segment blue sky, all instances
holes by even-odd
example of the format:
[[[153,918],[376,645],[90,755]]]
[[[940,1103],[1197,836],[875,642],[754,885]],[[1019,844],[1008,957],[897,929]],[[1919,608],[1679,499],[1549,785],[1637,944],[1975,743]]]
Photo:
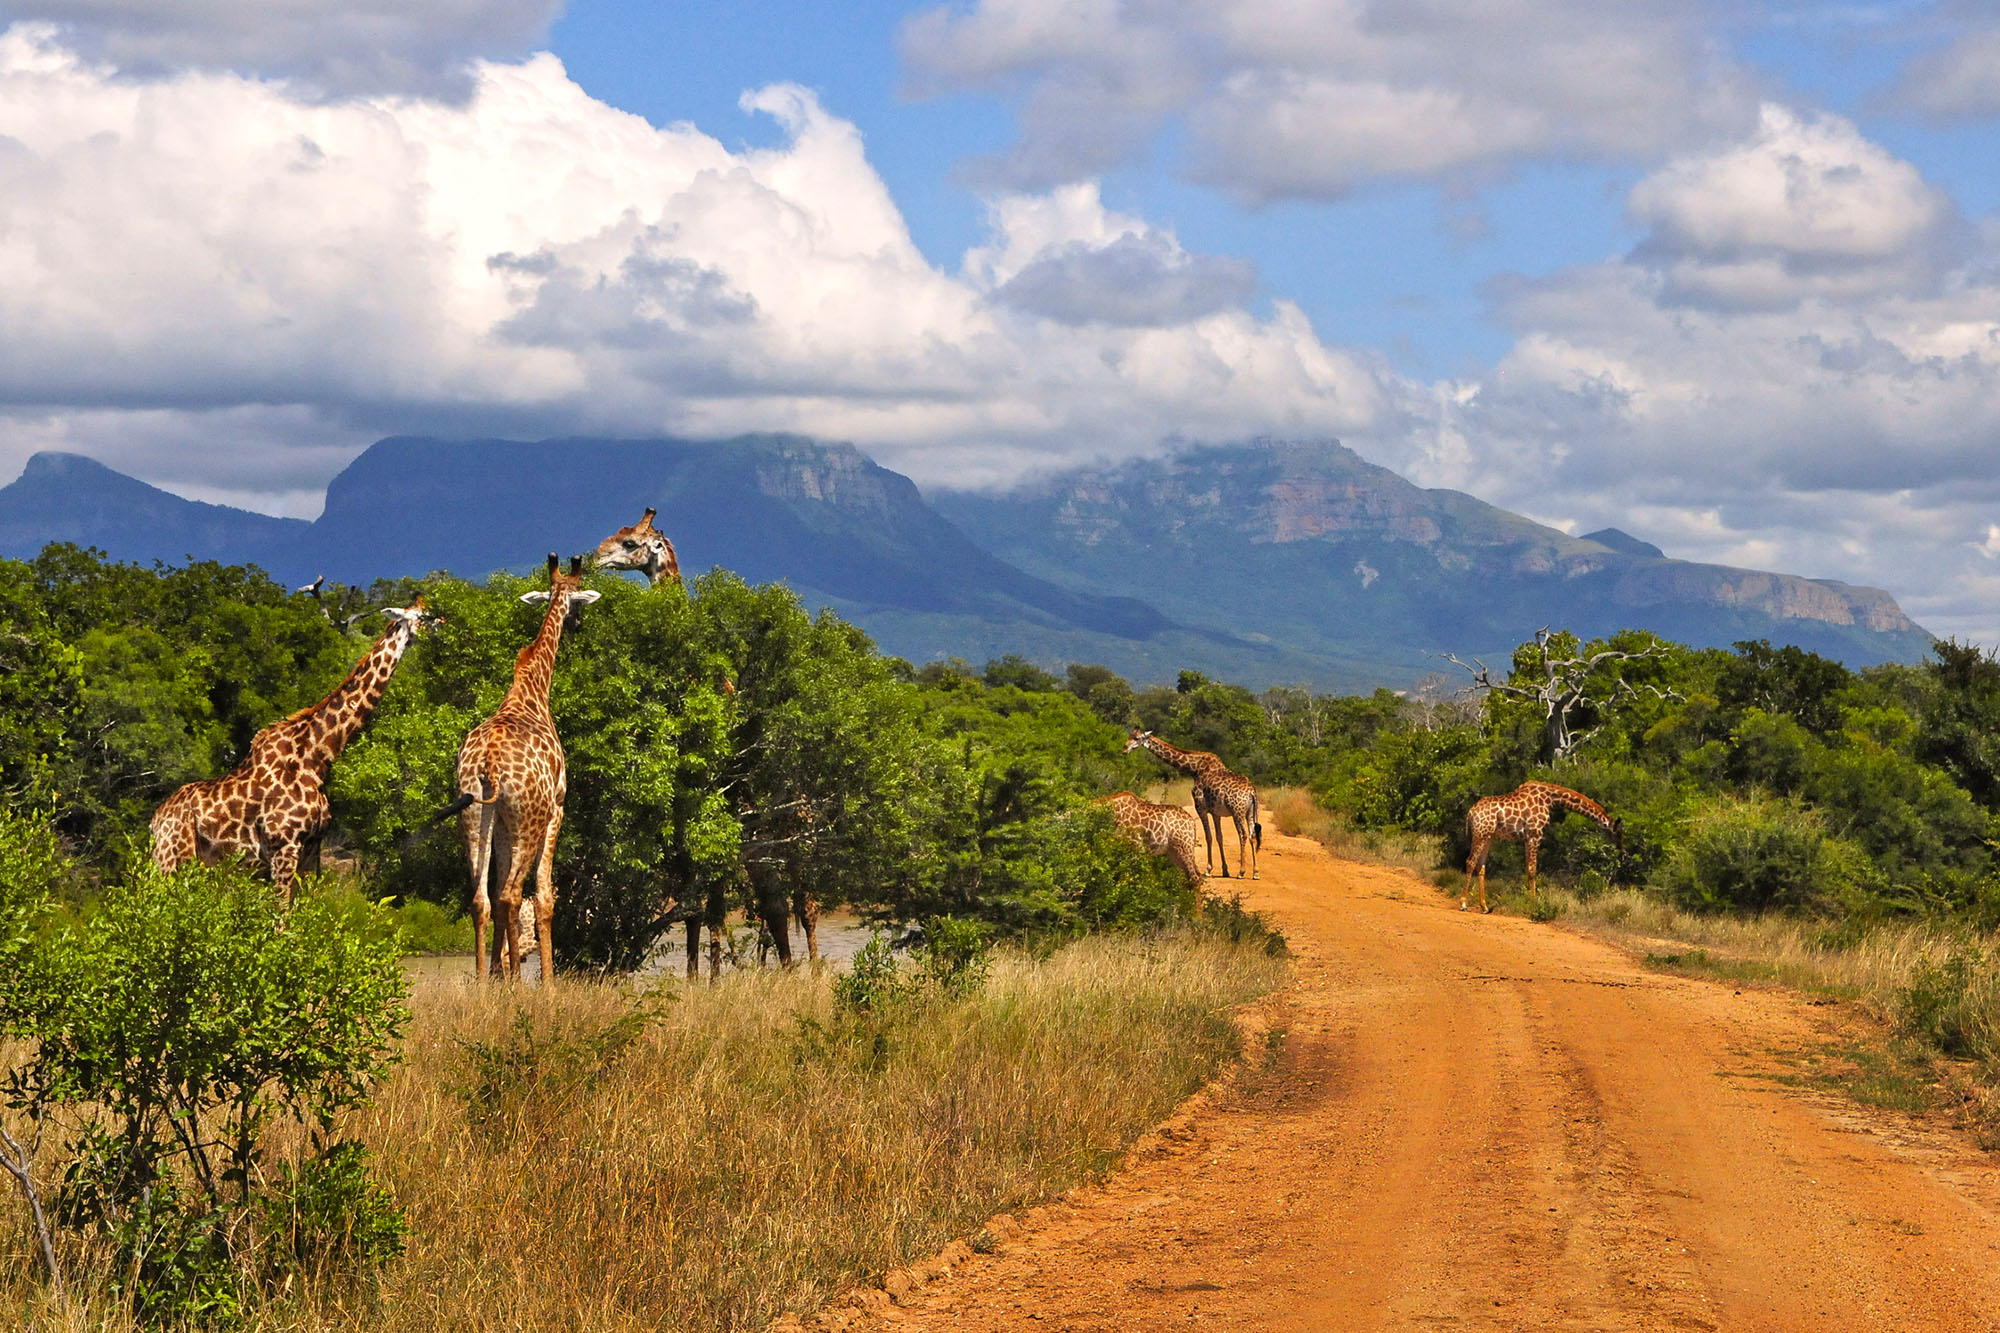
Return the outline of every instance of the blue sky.
[[[1426,485],[1455,487],[1576,532],[1614,524],[1682,556],[1888,587],[1929,628],[2000,643],[2000,11],[1988,0],[1840,4],[1566,0],[962,0],[950,5],[648,4],[584,0],[296,0],[279,9],[188,0],[0,0],[0,478],[38,449],[73,449],[190,496],[309,516],[337,469],[378,436],[800,432],[850,441],[928,485],[990,485],[1079,462],[1264,435],[1335,438]]]

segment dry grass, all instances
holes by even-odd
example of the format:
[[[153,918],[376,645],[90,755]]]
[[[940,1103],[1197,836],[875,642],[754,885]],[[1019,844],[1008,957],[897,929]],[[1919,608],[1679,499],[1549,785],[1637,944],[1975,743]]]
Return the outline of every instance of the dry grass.
[[[1307,789],[1276,787],[1259,792],[1273,826],[1286,835],[1307,837],[1319,842],[1336,856],[1368,863],[1406,869],[1425,876],[1439,866],[1443,857],[1442,838],[1399,830],[1366,830],[1356,828],[1344,814],[1323,808]]]
[[[827,975],[742,973],[719,984],[640,997],[621,987],[573,983],[546,995],[437,979],[420,982],[404,1065],[345,1131],[368,1141],[413,1227],[408,1253],[371,1293],[325,1293],[262,1313],[262,1327],[310,1330],[759,1329],[783,1311],[807,1311],[856,1278],[873,1276],[971,1231],[993,1213],[1050,1197],[1109,1168],[1132,1141],[1216,1072],[1237,1045],[1229,1009],[1280,982],[1282,962],[1192,935],[1089,939],[1042,961],[1005,954],[976,993],[861,1016],[836,1014]],[[8,1215],[1,1230],[0,1321],[30,1325],[37,1302],[21,1218]],[[45,1329],[104,1327],[102,1309],[53,1317],[42,1307]]]

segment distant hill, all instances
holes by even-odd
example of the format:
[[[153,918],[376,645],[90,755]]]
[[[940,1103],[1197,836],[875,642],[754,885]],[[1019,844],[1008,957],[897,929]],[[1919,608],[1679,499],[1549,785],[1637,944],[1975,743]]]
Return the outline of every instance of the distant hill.
[[[33,455],[19,478],[0,490],[0,554],[19,558],[33,555],[50,542],[70,542],[97,547],[115,559],[149,564],[156,559],[180,565],[190,558],[238,563],[255,559],[264,550],[282,550],[301,539],[312,526],[303,520],[277,518],[233,508],[186,500],[120,473],[81,455],[49,452]]]
[[[932,504],[995,555],[1057,583],[1143,598],[1176,620],[1321,660],[1334,677],[1405,681],[1438,667],[1431,653],[1502,655],[1544,625],[1570,628],[1587,637],[1638,626],[1695,645],[1718,646],[1753,637],[1794,644],[1859,665],[1921,657],[1931,640],[1882,590],[1665,558],[1659,548],[1612,528],[1578,539],[1455,491],[1423,489],[1330,440],[1197,448],[1175,456],[1065,472],[1004,493],[934,492]]]
[[[323,515],[311,524],[184,500],[75,455],[39,454],[0,495],[0,555],[26,558],[54,539],[96,546],[123,560],[254,562],[291,585],[320,576],[351,583],[442,569],[468,577],[535,567],[546,552],[582,553],[651,504],[690,574],[721,564],[754,581],[787,580],[811,607],[828,605],[869,630],[885,650],[921,661],[954,653],[976,661],[1014,651],[1043,662],[1100,661],[1139,681],[1168,679],[1187,666],[1254,686],[1285,682],[1345,689],[1408,684],[1438,665],[1430,652],[1500,655],[1546,623],[1595,634],[1636,624],[1699,645],[1762,637],[1796,644],[1858,664],[1919,657],[1930,641],[1885,592],[1676,560],[1614,528],[1577,539],[1453,491],[1424,490],[1332,443],[1223,446],[1106,469],[1080,469],[1002,494],[943,492],[931,496],[851,448],[790,436],[749,436],[723,441],[650,440],[458,441],[398,437],[377,442],[330,483]]]

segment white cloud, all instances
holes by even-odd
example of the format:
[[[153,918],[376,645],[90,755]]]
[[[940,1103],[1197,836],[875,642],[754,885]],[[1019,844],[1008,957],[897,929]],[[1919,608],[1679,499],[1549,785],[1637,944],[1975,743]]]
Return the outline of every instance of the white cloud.
[[[1631,193],[1627,210],[1634,221],[1651,229],[1645,248],[1660,268],[1671,293],[1686,300],[1744,307],[1788,306],[1813,296],[1840,298],[1927,291],[1951,261],[1965,227],[1948,199],[1909,164],[1865,139],[1851,123],[1830,114],[1808,119],[1775,104],[1764,106],[1755,136],[1735,147],[1678,157],[1642,181]]]
[[[1673,160],[1632,190],[1631,214],[1653,230],[1630,256],[1491,286],[1493,312],[1516,334],[1513,346],[1470,395],[1436,402],[1441,425],[1424,422],[1404,441],[1380,441],[1379,454],[1426,483],[1459,486],[1512,509],[1575,515],[1582,530],[1613,524],[1685,557],[1779,569],[1888,587],[1931,629],[2000,640],[2000,620],[1979,591],[1991,582],[1992,518],[2000,493],[2000,295],[1992,237],[1981,239],[1916,171],[1839,120],[1768,108],[1745,141]]]
[[[45,29],[17,25],[0,39],[0,411],[38,428],[0,426],[0,461],[15,461],[74,416],[89,415],[88,437],[137,463],[145,439],[179,440],[190,423],[232,412],[280,413],[289,436],[324,446],[393,430],[474,433],[803,431],[853,441],[924,476],[998,477],[1077,450],[1112,454],[1154,447],[1162,437],[1232,438],[1256,431],[1335,433],[1367,426],[1390,402],[1376,365],[1322,344],[1298,309],[1280,301],[1266,317],[1243,308],[1250,280],[1241,265],[1186,253],[1171,234],[1105,211],[1094,192],[994,201],[995,236],[956,275],[933,268],[915,247],[855,128],[794,87],[746,96],[745,110],[776,116],[788,135],[779,147],[734,153],[688,124],[660,129],[585,96],[552,56],[477,65],[464,103],[392,95],[313,102],[281,84],[218,72],[134,80],[79,57]],[[212,489],[235,486],[222,452],[134,470]],[[1089,279],[1060,301],[1033,277],[1054,270]],[[298,489],[297,475],[266,480],[271,490]]]
[[[1579,0],[1441,0],[1417,6],[1390,0],[1168,0],[1150,5],[1064,4],[1041,0],[980,0],[968,9],[935,8],[905,24],[902,47],[915,90],[924,94],[981,87],[1012,95],[1020,105],[1021,139],[990,171],[993,179],[1036,188],[1085,177],[1139,159],[1170,118],[1188,118],[1192,173],[1249,200],[1336,196],[1372,179],[1423,178],[1487,171],[1527,156],[1646,161],[1691,138],[1739,127],[1753,114],[1745,77],[1702,30],[1704,7],[1692,0],[1642,0],[1613,6]]]
[[[461,95],[470,89],[468,61],[474,58],[514,56],[534,49],[564,5],[561,0],[200,0],[8,0],[5,18],[51,25],[67,48],[141,78],[192,69],[284,77],[300,95],[347,95],[394,91]]]

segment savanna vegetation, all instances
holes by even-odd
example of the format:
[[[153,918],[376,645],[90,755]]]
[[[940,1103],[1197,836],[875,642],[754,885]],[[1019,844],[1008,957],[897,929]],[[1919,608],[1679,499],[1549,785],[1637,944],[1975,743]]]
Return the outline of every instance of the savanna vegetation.
[[[594,577],[602,596],[563,640],[550,699],[570,763],[553,935],[566,984],[550,994],[465,988],[455,972],[412,983],[402,958],[413,946],[460,947],[466,872],[454,824],[437,822],[459,740],[500,701],[541,610],[517,600],[529,581],[428,579],[302,597],[242,568],[138,569],[62,546],[0,567],[0,1049],[4,1049],[0,1155],[19,1206],[0,1222],[0,1316],[39,1326],[753,1327],[1098,1170],[1229,1056],[1236,1040],[1228,1009],[1274,983],[1282,943],[1240,908],[1212,901],[1115,834],[1091,797],[1152,776],[1120,751],[1120,725],[1021,662],[980,673],[883,659],[852,625],[717,570],[683,592]],[[190,868],[165,876],[146,863],[147,817],[178,784],[227,770],[260,727],[331,690],[367,647],[370,622],[345,623],[358,605],[407,605],[419,590],[444,621],[406,655],[370,726],[335,766],[322,866],[288,914],[245,867]],[[680,921],[722,927],[731,911],[782,900],[801,885],[884,929],[846,972],[725,975],[713,989],[630,982]]]

